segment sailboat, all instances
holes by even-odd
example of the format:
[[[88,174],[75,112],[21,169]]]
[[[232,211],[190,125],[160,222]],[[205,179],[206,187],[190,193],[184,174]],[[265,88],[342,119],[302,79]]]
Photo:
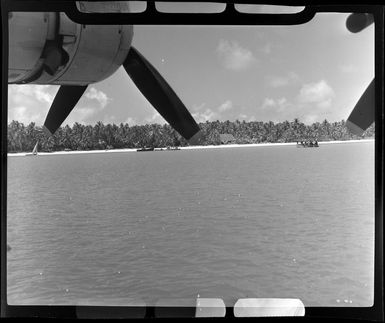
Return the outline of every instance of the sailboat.
[[[34,147],[31,153],[27,153],[26,156],[37,156],[38,152],[37,150],[38,146],[38,142],[37,142]]]

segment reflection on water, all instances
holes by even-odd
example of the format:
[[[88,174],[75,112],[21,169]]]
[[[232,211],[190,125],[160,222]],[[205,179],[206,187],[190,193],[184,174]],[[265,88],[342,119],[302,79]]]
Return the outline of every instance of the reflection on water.
[[[34,158],[21,157],[8,159],[8,244],[13,248],[8,253],[8,304],[86,304],[125,305],[139,300],[153,306],[161,298],[219,297],[224,299],[226,306],[232,306],[240,297],[261,297],[300,298],[306,306],[371,306],[373,298],[374,238],[374,143],[326,144],[317,149],[297,149],[291,146],[201,150],[183,150],[171,153],[152,152],[138,153],[41,156]]]

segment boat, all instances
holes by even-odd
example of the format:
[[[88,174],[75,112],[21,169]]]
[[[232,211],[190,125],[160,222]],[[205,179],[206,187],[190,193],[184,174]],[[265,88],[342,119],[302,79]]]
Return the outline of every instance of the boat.
[[[37,147],[38,149],[38,142],[37,142],[34,147],[31,153],[27,153],[26,156],[37,156],[38,154]]]
[[[296,147],[299,148],[315,148],[319,147],[318,142],[319,141],[303,141],[299,142],[297,141]]]
[[[179,147],[175,146],[168,146],[165,148],[161,148],[155,150],[159,151],[175,151],[182,150]]]
[[[154,147],[142,147],[144,148],[137,149],[137,152],[153,151],[154,151]]]

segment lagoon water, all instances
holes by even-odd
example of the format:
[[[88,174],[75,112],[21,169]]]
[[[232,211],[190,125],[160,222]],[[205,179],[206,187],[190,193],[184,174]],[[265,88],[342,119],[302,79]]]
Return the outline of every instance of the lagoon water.
[[[8,158],[8,181],[7,242],[12,248],[7,254],[7,291],[9,304],[128,305],[142,302],[152,306],[162,299],[194,299],[198,296],[222,298],[227,306],[233,306],[237,298],[252,297],[300,298],[306,306],[371,306],[373,301],[374,251],[374,142],[321,145],[318,149],[297,149],[293,146],[189,150],[167,152],[79,154]]]

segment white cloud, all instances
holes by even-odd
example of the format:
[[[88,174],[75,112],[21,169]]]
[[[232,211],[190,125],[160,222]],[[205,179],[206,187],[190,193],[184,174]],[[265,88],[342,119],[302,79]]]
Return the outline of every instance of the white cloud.
[[[42,125],[50,107],[59,88],[59,86],[49,85],[41,85],[27,84],[25,85],[9,85],[8,92],[8,121],[17,120],[20,122],[27,124],[34,122],[38,125]],[[76,122],[85,124],[95,120],[92,120],[93,116],[106,107],[106,106],[111,100],[104,92],[100,91],[93,87],[90,87],[83,96],[63,124],[72,124]],[[96,101],[96,103],[91,102]]]
[[[247,49],[242,47],[235,41],[231,42],[222,39],[219,43],[216,50],[221,63],[226,69],[237,71],[244,70],[252,66],[257,61],[252,52]]]
[[[310,114],[312,115],[308,115],[304,116],[304,119],[302,120],[300,120],[306,124],[312,124],[318,121],[318,122],[322,121],[320,119],[321,116],[317,114]]]
[[[232,102],[231,100],[227,100],[218,107],[218,111],[221,112],[222,112],[232,109],[233,105],[232,106]]]
[[[130,126],[136,125],[137,123],[136,119],[131,117],[129,117],[125,120],[124,124],[126,124],[126,123]]]
[[[58,89],[58,86],[44,85],[31,85],[8,85],[8,122],[16,120],[25,124],[29,124],[30,122],[34,122],[38,125],[43,124],[46,115],[51,104]]]
[[[145,122],[149,123],[164,124],[166,123],[165,119],[156,111],[152,114],[152,116],[145,118]]]
[[[298,96],[298,102],[306,104],[314,104],[320,108],[325,108],[330,107],[332,100],[335,95],[333,89],[328,85],[326,81],[322,80],[316,83],[309,83],[303,85]]]
[[[328,109],[331,105],[335,95],[333,89],[328,85],[326,81],[322,80],[320,82],[304,84],[301,88],[297,96],[291,99],[287,99],[286,97],[276,98],[266,97],[260,106],[257,120],[270,120],[276,122],[281,122],[285,120],[293,120],[294,118],[298,118],[306,124],[311,124],[318,121],[320,122],[329,116],[330,112]]]
[[[270,86],[275,88],[284,86],[288,84],[288,79],[284,77],[276,76],[271,76],[269,80],[269,84]]]
[[[192,113],[193,118],[199,123],[200,122],[212,121],[217,119],[218,118],[218,114],[214,111],[211,109],[209,108],[202,112],[200,112]]]
[[[233,105],[231,100],[227,100],[221,104],[216,108],[207,108],[205,103],[197,104],[193,104],[191,109],[189,109],[191,114],[197,123],[201,122],[212,121],[222,119],[228,119],[222,116],[224,113],[232,109]],[[152,123],[163,124],[167,122],[163,118],[158,112],[154,111],[152,115],[144,119],[144,123]],[[130,124],[130,123],[134,124],[137,123],[135,119],[128,118],[126,122]]]
[[[261,108],[265,110],[270,109],[270,110],[275,112],[276,113],[281,113],[289,108],[291,108],[294,106],[290,103],[289,103],[285,97],[284,97],[277,99],[265,98],[264,102],[262,104]]]
[[[193,104],[191,110],[194,111],[199,111],[203,109],[206,105],[206,103],[203,103],[199,104]]]
[[[70,122],[68,121],[73,120],[71,123],[77,122],[80,123],[85,124],[88,119],[95,113],[95,109],[94,109],[91,107],[76,107],[72,112],[65,123],[70,123]]]
[[[13,113],[14,118],[11,118],[17,120],[21,122],[24,122],[21,120],[24,120],[26,116],[26,114],[27,108],[24,106],[21,106],[14,108]]]
[[[112,100],[102,91],[100,91],[93,87],[92,87],[88,90],[87,90],[84,96],[87,98],[92,100],[93,99],[97,101],[100,105],[102,109]]]
[[[262,108],[264,109],[268,107],[272,107],[276,105],[275,100],[270,98],[265,98],[264,103],[263,101]]]
[[[98,90],[94,87],[90,87],[84,94],[77,105],[76,105],[67,118],[63,123],[63,125],[69,124],[70,126],[76,122],[83,124],[91,124],[97,121],[94,117],[103,110],[111,100],[103,91]],[[111,123],[112,121],[110,116],[107,118],[100,118],[105,123]]]
[[[209,108],[207,108],[204,110],[202,110],[206,107],[206,103],[203,103],[199,104],[193,104],[190,112],[194,119],[197,123],[202,122],[211,121],[211,119],[215,114],[215,112]]]
[[[51,104],[54,98],[54,94],[52,90],[56,90],[57,86],[43,85],[31,85],[27,84],[29,85],[14,85],[10,86],[10,94],[12,94],[13,95],[15,100],[17,100],[18,96],[28,96],[40,102],[47,103]]]
[[[274,88],[282,87],[291,84],[296,84],[299,80],[300,79],[298,75],[294,72],[290,72],[286,74],[288,75],[280,76],[269,76],[267,79],[269,85]]]
[[[241,120],[245,120],[247,122],[255,121],[256,119],[256,117],[254,115],[250,116],[246,115],[248,114],[240,113],[242,114],[239,114],[238,118]]]
[[[304,105],[294,103],[290,100],[285,97],[277,98],[272,98],[266,97],[263,101],[258,110],[258,114],[256,120],[266,121],[281,122],[285,120],[292,120],[300,115],[301,121],[303,115],[306,110],[302,110],[306,107]]]
[[[219,120],[223,120],[232,119],[229,114],[228,111],[229,111],[233,109],[233,104],[231,100],[227,100],[221,104],[217,107],[212,109],[213,108],[208,108],[204,109],[205,106],[206,108],[206,104],[204,103],[200,105],[193,105],[193,111],[192,115],[194,119],[198,122],[214,121]]]
[[[43,116],[41,113],[27,109],[27,107],[23,106],[18,106],[11,110],[8,117],[8,121],[16,120],[26,125],[32,122],[39,123]]]

